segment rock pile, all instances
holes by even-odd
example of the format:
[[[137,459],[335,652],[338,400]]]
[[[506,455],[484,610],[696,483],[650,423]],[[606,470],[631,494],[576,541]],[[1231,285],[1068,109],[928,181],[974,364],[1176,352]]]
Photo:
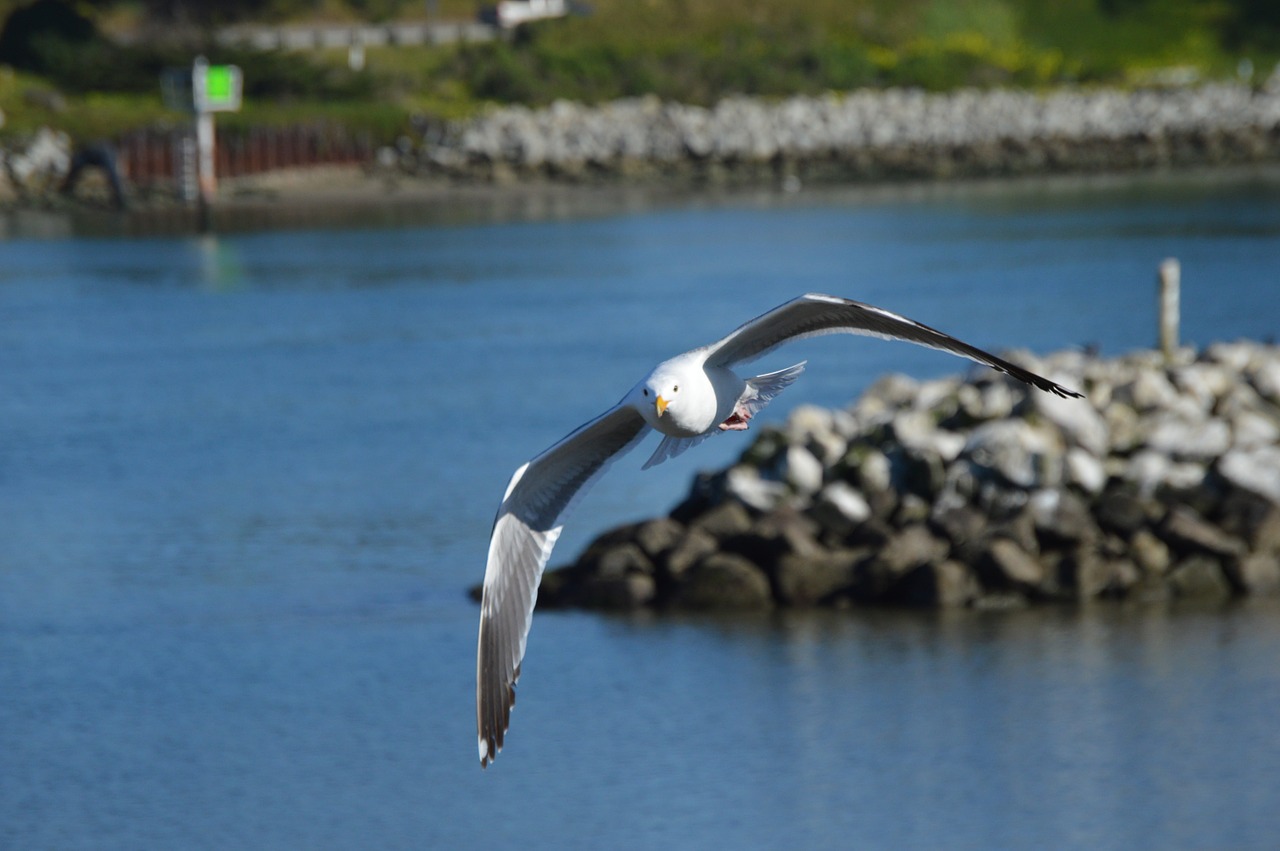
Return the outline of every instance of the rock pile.
[[[743,181],[778,176],[800,179],[864,179],[1112,170],[1175,165],[1202,165],[1275,159],[1280,153],[1280,75],[1256,90],[1241,84],[1213,84],[1186,88],[1127,91],[1067,89],[1048,94],[997,90],[931,94],[915,90],[870,90],[772,101],[731,96],[710,108],[660,102],[655,96],[621,100],[594,108],[564,101],[537,111],[518,106],[504,107],[449,128],[404,164],[408,168],[465,177],[512,178],[530,175],[569,178],[657,175]]]
[[[764,430],[737,463],[725,470],[699,476],[688,498],[667,516],[616,529],[597,538],[573,565],[545,575],[538,604],[554,606],[703,608],[871,604],[934,606],[995,606],[1056,599],[1179,597],[1275,593],[1280,587],[1280,347],[1241,342],[1216,344],[1166,365],[1157,352],[1140,352],[1109,361],[1072,351],[1044,358],[1017,354],[1015,361],[1087,395],[1085,400],[1058,399],[984,369],[971,377],[918,382],[898,375],[883,378],[847,410],[798,408],[783,427]]]

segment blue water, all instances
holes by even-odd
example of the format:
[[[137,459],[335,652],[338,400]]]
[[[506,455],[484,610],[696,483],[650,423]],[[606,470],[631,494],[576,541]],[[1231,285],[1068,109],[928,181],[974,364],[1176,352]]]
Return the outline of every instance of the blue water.
[[[486,773],[476,763],[474,720],[475,609],[464,590],[482,577],[488,525],[508,477],[519,464],[613,402],[658,359],[718,337],[742,321],[808,289],[847,295],[900,311],[988,348],[1133,350],[1154,341],[1155,266],[1168,255],[1183,262],[1183,339],[1270,338],[1280,329],[1280,172],[1262,171],[1216,178],[1153,178],[748,194],[555,208],[550,216],[479,211],[419,218],[405,213],[320,227],[308,219],[213,237],[100,235],[103,229],[6,223],[0,247],[0,847],[7,848],[877,848],[1273,848],[1280,831],[1274,784],[1280,759],[1280,607],[1266,600],[1209,609],[1151,606],[998,613],[790,612],[734,619],[542,613],[535,620],[507,749]],[[887,370],[929,378],[968,368],[962,361],[911,346],[840,337],[801,343],[760,365],[772,369],[809,357],[810,369],[763,417],[777,420],[798,403],[844,404]],[[575,513],[552,562],[564,562],[609,525],[664,512],[682,497],[695,471],[727,464],[750,438],[728,434],[642,475],[644,449],[619,463]]]

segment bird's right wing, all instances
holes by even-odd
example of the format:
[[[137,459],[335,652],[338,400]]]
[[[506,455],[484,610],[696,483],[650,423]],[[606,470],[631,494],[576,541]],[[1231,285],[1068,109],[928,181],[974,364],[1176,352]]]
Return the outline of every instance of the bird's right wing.
[[[988,366],[1048,392],[1064,397],[1079,397],[1080,394],[997,356],[919,322],[872,305],[830,295],[811,293],[796,298],[746,323],[721,340],[703,349],[707,365],[726,367],[753,360],[792,340],[832,333],[845,333],[905,341],[958,355]]]
[[[514,699],[514,690],[530,627],[538,583],[561,529],[565,515],[615,458],[634,447],[646,435],[645,421],[631,406],[621,404],[586,424],[516,471],[512,478],[493,525],[483,586],[477,657],[477,717],[480,759],[483,767],[500,752]]]

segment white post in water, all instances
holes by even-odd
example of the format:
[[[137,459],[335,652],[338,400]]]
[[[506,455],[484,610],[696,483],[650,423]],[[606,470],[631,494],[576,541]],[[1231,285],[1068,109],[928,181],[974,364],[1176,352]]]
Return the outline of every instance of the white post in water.
[[[1166,362],[1172,361],[1178,347],[1180,304],[1180,262],[1175,258],[1167,258],[1159,265],[1159,341],[1161,351]]]

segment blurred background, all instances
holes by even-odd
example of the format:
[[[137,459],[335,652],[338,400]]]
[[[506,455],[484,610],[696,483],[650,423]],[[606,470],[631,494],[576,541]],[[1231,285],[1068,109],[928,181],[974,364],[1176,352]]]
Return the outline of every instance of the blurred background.
[[[708,848],[1267,848],[1275,845],[1280,566],[1278,289],[1280,208],[1277,5],[1259,0],[684,2],[673,0],[479,6],[464,2],[87,3],[0,3],[0,135],[6,181],[0,207],[0,848]],[[1099,518],[1094,552],[1111,582],[1088,590],[1063,560],[1046,580],[937,605],[762,606],[748,611],[539,611],[505,749],[485,772],[475,762],[474,685],[477,608],[467,591],[482,579],[490,524],[512,470],[620,398],[656,361],[713,339],[806,290],[841,294],[903,313],[991,351],[1149,363],[1122,412],[1081,382],[1104,427],[1097,482],[1061,484]],[[809,358],[809,370],[752,425],[642,473],[652,442],[617,463],[571,516],[551,565],[567,564],[606,529],[665,514],[687,497],[699,472],[722,470],[801,406],[845,409],[885,375],[981,382],[966,362],[906,344],[840,337],[801,342],[760,364],[762,372]],[[165,101],[160,78],[200,56],[243,73],[241,108],[217,114],[217,186],[200,217],[177,168],[193,115]],[[624,156],[559,162],[492,117],[597,134],[635,115],[659,115],[679,152],[636,171]],[[1157,266],[1173,256],[1181,265],[1180,349],[1168,362],[1158,355]],[[784,132],[797,103],[855,128],[853,139],[805,155]],[[1100,505],[1117,492],[1150,514],[1122,533]],[[141,138],[166,165],[149,185],[127,152]],[[1134,426],[1164,417],[1186,426],[1172,448]],[[231,150],[260,151],[252,176],[229,176]],[[754,109],[777,129],[733,135]],[[1209,363],[1215,385],[1189,383]],[[768,136],[769,154],[741,154]]]

